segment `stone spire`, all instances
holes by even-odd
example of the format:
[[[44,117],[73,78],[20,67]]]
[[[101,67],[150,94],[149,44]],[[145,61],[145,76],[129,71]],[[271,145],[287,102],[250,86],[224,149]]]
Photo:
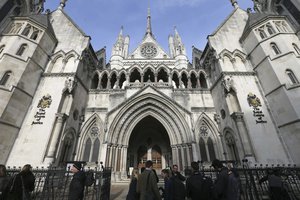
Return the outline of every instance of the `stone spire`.
[[[59,9],[63,9],[65,7],[67,0],[60,0],[60,4]]]
[[[147,26],[146,35],[151,35],[152,36],[151,20],[150,9],[150,8],[148,8],[147,22]]]
[[[238,4],[237,0],[230,0],[232,5],[235,9],[239,7]]]

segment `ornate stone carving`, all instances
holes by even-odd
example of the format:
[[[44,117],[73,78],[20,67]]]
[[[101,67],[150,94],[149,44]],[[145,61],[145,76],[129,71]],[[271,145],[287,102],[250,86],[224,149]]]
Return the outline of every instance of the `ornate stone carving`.
[[[233,82],[232,76],[229,76],[227,75],[223,78],[222,83],[222,84],[225,90],[226,94],[230,92],[233,88],[234,84],[234,80]]]
[[[68,91],[68,93],[71,93],[75,87],[76,87],[77,83],[74,78],[75,77],[67,77],[67,79],[65,81],[65,86],[63,90],[63,92]]]
[[[261,103],[260,99],[254,94],[250,92],[248,95],[247,100],[250,107],[254,107],[254,108],[263,106],[261,104]]]

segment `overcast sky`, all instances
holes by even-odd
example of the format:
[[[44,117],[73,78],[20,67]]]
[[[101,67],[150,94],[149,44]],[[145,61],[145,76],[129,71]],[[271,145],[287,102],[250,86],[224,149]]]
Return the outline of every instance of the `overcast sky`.
[[[211,34],[226,18],[234,10],[229,0],[68,0],[64,9],[65,11],[84,32],[92,38],[92,45],[94,50],[98,50],[106,46],[107,52],[107,60],[109,60],[111,53],[111,49],[120,31],[120,26],[124,27],[123,35],[130,35],[130,52],[136,48],[142,40],[146,30],[147,7],[150,5],[151,11],[152,31],[156,39],[165,51],[169,53],[168,44],[168,36],[174,33],[174,26],[176,26],[179,33],[186,48],[189,60],[191,60],[192,45],[203,51],[207,40],[207,35]],[[59,5],[60,0],[46,0],[45,9],[55,10]],[[252,0],[237,0],[240,8],[245,10],[253,5]]]

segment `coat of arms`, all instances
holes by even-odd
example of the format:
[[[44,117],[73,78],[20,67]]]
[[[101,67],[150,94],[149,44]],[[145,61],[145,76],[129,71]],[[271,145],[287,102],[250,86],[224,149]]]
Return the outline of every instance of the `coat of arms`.
[[[255,108],[261,106],[262,106],[261,103],[260,99],[254,94],[250,93],[249,93],[247,98],[249,106],[251,107],[251,106]]]
[[[49,108],[51,104],[52,100],[50,95],[48,93],[47,95],[43,96],[41,100],[40,98],[40,100],[37,107],[40,108],[44,109],[45,108]]]

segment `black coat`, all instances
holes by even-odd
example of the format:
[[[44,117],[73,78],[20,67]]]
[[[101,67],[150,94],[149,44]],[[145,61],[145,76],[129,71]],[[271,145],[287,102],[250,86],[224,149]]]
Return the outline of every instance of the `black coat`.
[[[24,194],[27,194],[25,195],[30,196],[30,192],[31,192],[34,190],[35,178],[32,172],[30,171],[28,172],[21,172],[13,177],[10,181],[9,186],[11,189],[10,193],[7,195],[9,196],[8,199],[12,200],[16,199],[17,200],[22,199],[23,192],[23,188],[25,189]]]
[[[228,177],[228,169],[225,167],[223,167],[217,176],[217,178],[215,182],[214,191],[215,199],[220,200],[225,200],[227,199],[227,195]]]
[[[69,200],[82,200],[84,196],[84,191],[85,181],[86,177],[84,172],[82,171],[78,171],[78,172],[74,174],[72,180],[70,184],[69,191]]]
[[[133,178],[130,183],[128,193],[126,199],[127,200],[138,200],[139,198],[139,197],[136,190],[137,188],[137,179],[135,178]]]
[[[192,176],[187,179],[186,184],[186,190],[187,196],[191,198],[193,200],[209,200],[213,199],[213,184],[211,179],[207,177],[203,177],[203,176],[200,172],[196,171],[197,172],[194,172]]]
[[[10,177],[6,176],[2,176],[4,177],[0,177],[0,192],[1,192],[0,196],[0,200],[4,200],[7,199],[7,194],[9,189],[9,185]]]

